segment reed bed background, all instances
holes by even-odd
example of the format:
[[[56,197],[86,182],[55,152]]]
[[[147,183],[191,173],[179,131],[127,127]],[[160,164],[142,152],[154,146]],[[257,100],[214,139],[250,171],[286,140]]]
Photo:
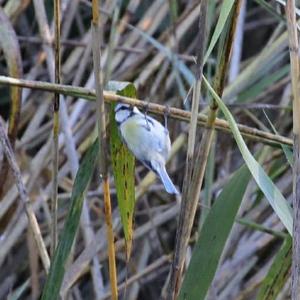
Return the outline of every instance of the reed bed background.
[[[299,297],[299,203],[299,51],[298,42],[300,1],[262,0],[187,1],[171,0],[138,1],[34,0],[0,0],[0,299],[136,299],[295,299]],[[166,112],[173,150],[166,168],[182,195],[175,197],[166,193],[158,179],[137,161],[135,169],[125,148],[122,158],[109,145],[113,133],[111,107],[119,101],[135,105],[162,121]],[[128,161],[125,178],[130,184],[126,198],[133,200],[128,220],[121,208],[119,193],[124,187],[112,166],[116,160],[122,164],[123,160]],[[294,249],[290,237],[294,230]]]

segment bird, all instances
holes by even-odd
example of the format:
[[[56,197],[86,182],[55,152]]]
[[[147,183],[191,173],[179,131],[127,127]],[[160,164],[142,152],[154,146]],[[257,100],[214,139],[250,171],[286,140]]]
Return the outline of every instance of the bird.
[[[165,165],[170,153],[171,143],[168,129],[155,119],[141,112],[137,107],[122,103],[118,103],[115,107],[115,120],[117,124],[119,133],[123,142],[138,160],[145,165],[148,169],[153,171],[161,180],[165,188],[168,193],[177,195],[179,193],[177,189],[174,185],[167,172]]]

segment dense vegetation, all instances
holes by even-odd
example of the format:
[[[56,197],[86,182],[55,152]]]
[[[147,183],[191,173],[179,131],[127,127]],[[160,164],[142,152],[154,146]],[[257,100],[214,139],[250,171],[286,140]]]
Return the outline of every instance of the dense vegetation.
[[[112,267],[115,262],[119,299],[159,299],[178,291],[180,299],[291,299],[291,294],[293,178],[297,178],[297,171],[293,171],[293,99],[296,95],[291,79],[299,77],[293,61],[291,30],[297,26],[292,21],[288,31],[287,22],[291,17],[285,12],[285,2],[280,0],[168,1],[160,0],[150,1],[126,0],[100,1],[100,20],[92,9],[92,2],[85,0],[61,0],[61,16],[54,12],[58,0],[0,0],[0,230],[0,299],[40,299],[49,299],[58,292],[67,299],[114,299]],[[114,123],[112,107],[117,100],[136,105],[163,123],[165,113],[172,143],[171,156],[167,165],[168,173],[182,194],[177,196],[167,194],[160,181],[137,161],[133,172],[133,160],[125,146],[121,146]],[[101,44],[101,82],[95,83],[97,49]],[[58,207],[53,206],[53,181],[56,177],[58,186]],[[106,106],[105,121],[100,107],[103,87]],[[58,247],[55,253],[55,228],[53,218],[57,217]],[[107,235],[106,226],[111,221],[114,236]],[[108,189],[111,202],[111,217],[107,205]],[[50,264],[49,257],[53,257],[50,274],[47,278]],[[186,261],[181,275],[177,269]],[[97,121],[101,123],[97,141]],[[55,171],[55,151],[59,154]],[[59,21],[61,36],[56,35]],[[293,60],[300,64],[297,53]],[[60,101],[59,112],[56,105],[59,96]],[[97,164],[99,149],[101,160]],[[131,202],[123,207],[124,200]]]

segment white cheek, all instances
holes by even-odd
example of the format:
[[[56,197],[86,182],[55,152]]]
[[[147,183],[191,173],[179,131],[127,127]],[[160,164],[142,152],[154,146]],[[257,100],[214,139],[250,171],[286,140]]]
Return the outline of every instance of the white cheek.
[[[130,113],[127,111],[120,111],[115,114],[115,119],[118,123],[122,123],[129,115]]]
[[[117,113],[115,116],[115,118],[116,122],[120,123],[122,120],[121,116]]]

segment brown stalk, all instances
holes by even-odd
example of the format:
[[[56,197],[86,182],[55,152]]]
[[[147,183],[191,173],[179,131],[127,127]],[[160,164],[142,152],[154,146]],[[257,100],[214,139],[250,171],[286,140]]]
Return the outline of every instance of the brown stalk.
[[[292,288],[291,295],[293,300],[299,299],[300,291],[300,139],[300,109],[299,70],[299,45],[297,31],[297,27],[295,9],[295,0],[287,0],[286,5],[287,24],[288,28],[289,46],[291,69],[292,92],[293,102],[293,122],[294,144],[293,152],[294,154],[293,177],[293,210],[294,214],[293,223],[293,248],[292,271]]]
[[[178,225],[176,235],[176,243],[174,256],[170,276],[169,284],[167,294],[167,299],[172,300],[177,298],[181,284],[182,269],[184,261],[187,246],[190,234],[188,228],[189,222],[193,223],[193,220],[187,220],[190,216],[188,210],[191,205],[197,206],[198,199],[188,199],[189,185],[192,180],[193,176],[194,155],[196,135],[197,125],[197,118],[200,99],[203,64],[204,51],[206,39],[206,30],[208,1],[207,0],[201,1],[199,17],[198,33],[197,66],[196,81],[193,89],[192,110],[190,125],[186,163],[186,167],[184,177],[181,206]],[[183,234],[189,234],[184,237]]]
[[[218,107],[213,99],[209,109],[206,127],[203,133],[198,152],[192,156],[192,152],[188,153],[187,162],[187,167],[186,176],[184,180],[184,184],[181,209],[177,233],[177,239],[173,263],[171,272],[169,289],[168,294],[168,299],[176,299],[180,290],[181,280],[188,243],[199,199],[209,152],[212,144],[215,124]],[[234,5],[229,32],[226,38],[225,43],[220,55],[219,67],[214,82],[214,88],[219,95],[222,95],[224,87],[226,72],[228,67],[231,50],[239,12],[241,1],[237,1]],[[196,88],[194,91],[197,95],[198,100],[200,97],[200,92],[202,76],[204,50],[203,46],[198,50],[197,61],[198,65],[197,72]],[[200,28],[202,28],[203,33],[199,29],[199,35],[205,46],[205,36],[204,36],[206,25],[205,14],[200,13]],[[191,129],[193,125],[193,116],[191,119]],[[205,2],[200,2],[204,9]],[[203,19],[201,23],[201,18]]]
[[[51,248],[50,254],[52,258],[53,255],[56,248],[58,238],[57,225],[57,214],[58,204],[57,200],[58,186],[58,167],[59,147],[58,143],[59,131],[59,100],[60,94],[56,92],[54,95],[54,99],[53,106],[54,110],[53,119],[53,155],[52,176],[53,180],[52,185],[51,213],[52,214],[51,235]],[[60,85],[60,60],[61,62],[60,53],[60,0],[54,0],[54,9],[55,31],[54,45],[55,51],[55,83]]]
[[[118,299],[118,297],[116,267],[115,255],[114,236],[112,222],[112,217],[110,197],[110,192],[107,159],[108,155],[107,151],[106,134],[106,121],[105,106],[103,92],[103,84],[102,73],[100,68],[101,64],[101,41],[100,20],[99,5],[98,0],[92,0],[92,11],[93,17],[92,21],[93,57],[94,72],[96,91],[96,106],[97,114],[98,136],[100,148],[99,159],[100,178],[102,179],[102,183],[104,194],[104,203],[108,245],[109,271],[112,299],[114,300]]]

